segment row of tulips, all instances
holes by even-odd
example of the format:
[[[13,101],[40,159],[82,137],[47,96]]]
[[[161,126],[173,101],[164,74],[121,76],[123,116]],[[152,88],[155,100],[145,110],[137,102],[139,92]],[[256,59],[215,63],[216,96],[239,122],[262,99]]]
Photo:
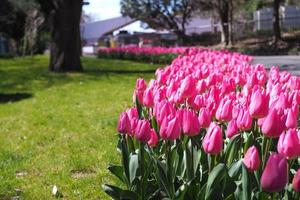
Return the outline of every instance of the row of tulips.
[[[293,76],[287,72],[279,72],[278,68],[274,67],[267,73],[263,65],[250,65],[252,58],[242,54],[219,51],[189,49],[187,55],[179,56],[168,66],[156,71],[156,79],[151,80],[148,84],[142,79],[137,80],[133,96],[135,106],[120,114],[118,125],[119,139],[118,148],[122,155],[122,165],[112,165],[108,168],[124,184],[123,188],[107,184],[103,186],[106,193],[115,199],[263,199],[299,199],[300,183],[300,132],[298,128],[298,113],[300,101],[300,78]]]
[[[147,62],[159,64],[167,64],[171,63],[173,59],[177,57],[177,55],[181,55],[186,53],[187,48],[183,47],[145,47],[141,48],[137,47],[133,47],[129,46],[129,47],[107,48],[100,48],[98,51],[98,58],[118,59],[131,60],[143,62]]]

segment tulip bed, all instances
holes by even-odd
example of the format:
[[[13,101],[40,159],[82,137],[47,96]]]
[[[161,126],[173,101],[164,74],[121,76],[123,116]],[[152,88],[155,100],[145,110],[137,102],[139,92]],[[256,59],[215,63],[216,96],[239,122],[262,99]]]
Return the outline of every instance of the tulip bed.
[[[298,111],[300,100],[300,79],[287,72],[279,72],[278,68],[272,67],[268,74],[263,65],[252,66],[250,62],[252,58],[245,55],[220,51],[190,49],[185,56],[178,56],[168,67],[156,70],[156,79],[151,80],[147,86],[143,79],[138,79],[134,92],[134,98],[135,106],[120,114],[118,125],[119,138],[118,149],[121,153],[122,159],[121,165],[110,165],[108,169],[123,183],[122,187],[107,184],[103,186],[105,192],[115,199],[292,199],[299,199],[300,183],[300,133],[298,129]]]
[[[100,48],[97,53],[98,58],[118,59],[131,60],[143,62],[149,62],[159,64],[168,64],[179,55],[185,54],[185,53],[188,48],[182,47],[166,48],[168,47],[145,47],[141,48],[137,47],[120,47],[118,48]]]

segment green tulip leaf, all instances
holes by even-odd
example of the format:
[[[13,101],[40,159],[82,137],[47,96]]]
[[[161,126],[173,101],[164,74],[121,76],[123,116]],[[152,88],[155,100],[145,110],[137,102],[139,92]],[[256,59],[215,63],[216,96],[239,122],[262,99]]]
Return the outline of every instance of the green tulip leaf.
[[[139,166],[138,157],[136,154],[132,154],[130,155],[129,164],[129,169],[130,185],[137,177],[137,171]]]
[[[114,165],[110,165],[108,168],[109,171],[117,177],[120,178],[118,179],[124,183],[126,183],[126,177],[124,175],[124,170],[122,166]]]
[[[247,169],[243,163],[242,166],[242,184],[243,194],[242,192],[243,199],[247,200],[250,199],[251,193],[250,185],[249,180],[249,175]]]
[[[213,169],[210,173],[207,182],[207,184],[205,196],[205,200],[210,199],[211,199],[212,195],[216,188],[217,187],[219,187],[220,183],[220,182],[224,177],[227,172],[227,168],[225,164],[221,163],[214,167]]]

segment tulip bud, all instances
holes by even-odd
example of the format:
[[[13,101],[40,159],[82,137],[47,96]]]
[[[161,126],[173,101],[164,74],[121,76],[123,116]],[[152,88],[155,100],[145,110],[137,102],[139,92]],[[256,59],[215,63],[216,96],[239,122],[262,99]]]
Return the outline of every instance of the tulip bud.
[[[288,109],[286,122],[285,123],[286,128],[297,128],[297,115],[292,109]]]
[[[211,122],[211,117],[207,108],[201,108],[199,114],[199,118],[198,116],[199,123],[201,128],[205,128],[209,127],[209,126]]]
[[[222,99],[220,103],[216,112],[216,118],[220,121],[230,121],[232,117],[232,110],[233,108],[231,100],[228,100]]]
[[[200,130],[200,125],[197,116],[195,112],[191,110],[184,109],[182,115],[182,125],[183,133],[189,136],[194,136],[198,134]]]
[[[118,127],[117,128],[119,133],[124,133],[122,134],[130,133],[131,131],[131,126],[130,121],[126,112],[123,112],[122,114],[121,112],[118,123]]]
[[[202,145],[205,152],[211,154],[217,154],[221,152],[223,147],[223,142],[222,133],[221,129],[216,123],[212,122],[209,127],[207,132],[203,140]]]
[[[148,142],[150,140],[151,134],[151,129],[149,121],[145,120],[138,120],[137,126],[136,127],[135,136],[137,140],[144,142]]]
[[[298,169],[296,174],[295,174],[292,182],[293,188],[296,192],[300,192],[300,169]]]
[[[155,131],[153,130],[155,129],[151,129],[150,135],[151,135],[149,142],[148,140],[148,145],[151,147],[155,147],[157,145],[158,141],[158,137]]]
[[[247,130],[251,129],[252,125],[252,119],[248,110],[240,109],[237,119],[237,125],[239,129],[243,130]]]
[[[151,89],[149,89],[149,88],[145,90],[143,96],[143,105],[149,108],[149,107],[153,107],[154,103],[153,93]]]
[[[255,171],[259,168],[260,164],[260,160],[258,151],[256,147],[255,146],[251,146],[247,151],[243,160],[243,162],[248,170],[251,172]]]
[[[170,140],[172,141],[180,137],[181,130],[180,119],[176,116],[169,115],[164,118],[160,128],[160,134],[163,139]]]
[[[138,120],[138,113],[137,108],[133,107],[135,108],[131,108],[126,111],[127,114],[130,122],[131,129],[130,133],[127,133],[132,136],[135,134],[136,127]]]
[[[279,192],[283,190],[288,181],[288,169],[287,160],[282,156],[280,154],[272,153],[269,158],[267,162],[264,170],[261,177],[261,185],[263,189],[264,190],[270,192]]]
[[[285,120],[283,115],[278,111],[274,108],[271,108],[267,116],[264,120],[261,129],[263,134],[264,134],[269,137],[279,137],[280,135],[283,131],[285,127]]]
[[[194,78],[193,80],[192,76],[187,76],[183,81],[180,88],[180,96],[183,98],[187,98],[191,96],[195,93],[196,90]]]
[[[250,114],[253,118],[261,118],[265,117],[268,113],[269,97],[266,93],[259,90],[256,90],[252,95],[251,97],[251,101],[249,106],[249,110]]]
[[[228,124],[226,132],[226,137],[230,138],[229,139],[233,137],[233,136],[238,134],[239,132],[237,125],[236,120],[232,119],[234,120],[231,120]]]
[[[300,156],[300,142],[298,136],[298,132],[294,129],[289,129],[286,133],[282,133],[279,138],[277,146],[278,153],[284,156],[289,159],[292,159],[298,156]]]
[[[139,78],[138,80],[137,78],[136,85],[136,90],[141,91],[147,90],[146,89],[147,86],[145,80],[141,78]]]

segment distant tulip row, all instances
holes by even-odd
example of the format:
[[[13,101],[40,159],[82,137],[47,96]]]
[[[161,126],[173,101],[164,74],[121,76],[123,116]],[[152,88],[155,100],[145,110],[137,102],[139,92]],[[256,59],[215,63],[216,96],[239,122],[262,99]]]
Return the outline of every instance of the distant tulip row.
[[[148,86],[143,79],[138,79],[133,95],[135,106],[122,113],[118,121],[119,143],[118,147],[122,154],[122,166],[113,165],[108,168],[115,175],[126,185],[126,190],[110,185],[104,185],[104,190],[114,198],[141,199],[279,199],[299,199],[300,183],[300,134],[298,128],[298,121],[300,98],[300,78],[292,75],[287,72],[279,72],[278,68],[274,67],[267,73],[263,65],[250,65],[252,58],[242,54],[220,51],[189,49],[185,55],[177,57],[170,65],[156,71],[156,79],[150,80]]]
[[[100,58],[121,59],[128,60],[132,60],[144,62],[147,62],[163,64],[167,64],[171,63],[173,59],[177,57],[177,55],[181,55],[185,54],[188,49],[189,48],[181,47],[145,47],[141,48],[137,47],[120,47],[116,48],[100,48],[98,51],[98,57]]]

